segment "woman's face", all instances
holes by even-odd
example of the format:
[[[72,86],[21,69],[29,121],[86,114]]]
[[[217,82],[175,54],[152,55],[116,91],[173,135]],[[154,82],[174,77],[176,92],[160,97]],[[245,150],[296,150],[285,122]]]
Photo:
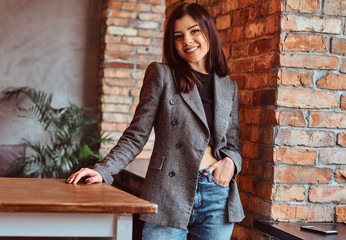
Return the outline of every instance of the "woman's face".
[[[209,51],[209,44],[201,30],[196,20],[189,15],[186,15],[181,18],[175,21],[174,34],[174,44],[179,56],[188,62],[192,69],[203,73],[207,73],[205,67],[205,62],[206,56]]]

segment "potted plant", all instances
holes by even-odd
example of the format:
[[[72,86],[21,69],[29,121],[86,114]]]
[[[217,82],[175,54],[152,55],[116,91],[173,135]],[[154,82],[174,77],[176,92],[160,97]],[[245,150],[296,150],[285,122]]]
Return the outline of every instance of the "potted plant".
[[[71,103],[67,107],[55,108],[52,105],[52,95],[39,90],[27,87],[22,87],[18,88],[10,88],[4,91],[5,96],[9,99],[18,98],[19,95],[23,95],[30,100],[29,106],[24,106],[19,102],[18,109],[27,115],[35,117],[44,130],[45,136],[44,141],[34,142],[24,139],[24,141],[27,146],[29,154],[24,159],[24,166],[23,175],[28,177],[45,178],[65,178],[71,173],[83,167],[89,167],[102,159],[98,151],[101,143],[111,142],[112,138],[99,130],[98,122],[96,118],[96,114],[89,109],[77,106]]]

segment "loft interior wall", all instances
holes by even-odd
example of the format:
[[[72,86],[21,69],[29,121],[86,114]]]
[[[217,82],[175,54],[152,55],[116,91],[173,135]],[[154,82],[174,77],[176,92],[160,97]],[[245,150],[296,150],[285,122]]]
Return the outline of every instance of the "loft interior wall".
[[[64,0],[56,1],[34,0],[0,0],[0,92],[9,87],[16,87],[27,86],[45,91],[53,94],[53,101],[55,106],[64,106],[70,102],[82,106],[97,108],[97,87],[99,44],[101,20],[101,1],[85,0]],[[36,122],[29,119],[19,117],[14,105],[0,98],[0,144],[16,144],[21,142],[22,138],[39,139],[40,131]]]

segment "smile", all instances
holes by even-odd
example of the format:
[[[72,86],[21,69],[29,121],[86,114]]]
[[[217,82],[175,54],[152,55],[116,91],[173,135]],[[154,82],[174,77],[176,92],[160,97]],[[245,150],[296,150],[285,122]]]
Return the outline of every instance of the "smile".
[[[198,49],[198,46],[196,47],[185,50],[188,54],[189,53],[193,52]]]

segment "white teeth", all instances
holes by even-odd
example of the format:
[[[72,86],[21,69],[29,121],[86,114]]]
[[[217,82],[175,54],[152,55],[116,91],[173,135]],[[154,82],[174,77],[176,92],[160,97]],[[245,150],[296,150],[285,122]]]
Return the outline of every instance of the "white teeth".
[[[191,52],[195,51],[198,47],[194,47],[194,48],[186,50],[186,52],[190,53]]]

